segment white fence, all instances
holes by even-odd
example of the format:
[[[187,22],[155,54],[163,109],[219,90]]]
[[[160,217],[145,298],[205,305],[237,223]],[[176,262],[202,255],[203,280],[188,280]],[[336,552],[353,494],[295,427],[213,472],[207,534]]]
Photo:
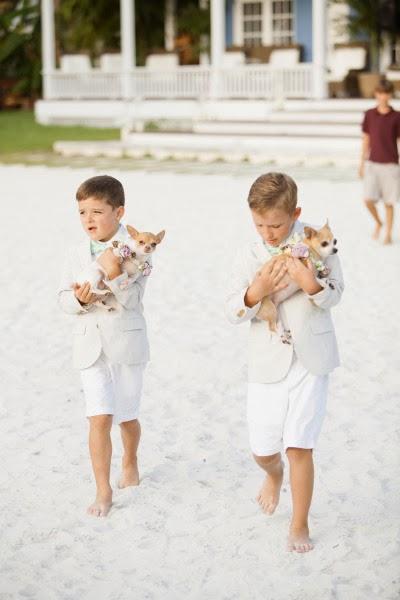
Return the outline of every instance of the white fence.
[[[264,98],[268,99],[281,98],[311,98],[313,94],[313,70],[311,64],[301,64],[291,68],[274,68],[267,65],[247,65],[235,68],[214,70],[207,67],[179,67],[175,70],[155,71],[144,68],[136,68],[133,73],[106,73],[96,69],[83,73],[64,73],[59,70],[44,75],[45,79],[46,99],[96,99],[100,100],[131,99],[219,98],[223,99],[234,98]]]

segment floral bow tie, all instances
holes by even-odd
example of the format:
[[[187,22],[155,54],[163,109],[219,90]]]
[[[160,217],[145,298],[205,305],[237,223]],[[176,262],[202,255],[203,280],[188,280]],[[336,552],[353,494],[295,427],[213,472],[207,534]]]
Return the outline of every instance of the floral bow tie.
[[[108,246],[108,242],[103,242],[92,240],[91,239],[90,245],[91,249],[91,253],[95,255],[102,253]]]

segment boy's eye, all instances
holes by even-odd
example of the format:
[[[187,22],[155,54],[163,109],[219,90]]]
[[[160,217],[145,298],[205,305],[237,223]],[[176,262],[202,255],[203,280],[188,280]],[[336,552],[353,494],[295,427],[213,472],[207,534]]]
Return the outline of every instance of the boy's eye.
[[[321,243],[321,246],[324,247],[328,246],[328,242],[326,241],[325,241]]]

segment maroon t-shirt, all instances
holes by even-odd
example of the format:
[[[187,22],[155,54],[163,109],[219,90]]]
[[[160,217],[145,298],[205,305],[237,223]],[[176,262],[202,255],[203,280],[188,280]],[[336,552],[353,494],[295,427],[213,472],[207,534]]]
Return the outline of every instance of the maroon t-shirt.
[[[390,107],[390,111],[385,114],[380,113],[376,107],[365,112],[364,119],[362,125],[362,131],[370,136],[370,153],[369,160],[380,163],[399,163],[399,157],[396,139],[400,138],[400,112],[397,111]]]

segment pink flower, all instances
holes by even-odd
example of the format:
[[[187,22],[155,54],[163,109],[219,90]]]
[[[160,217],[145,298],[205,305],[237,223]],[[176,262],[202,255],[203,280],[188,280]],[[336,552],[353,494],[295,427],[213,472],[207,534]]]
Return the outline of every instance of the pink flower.
[[[300,242],[298,242],[292,247],[291,252],[291,256],[295,258],[307,258],[309,255],[309,249],[307,245]]]
[[[132,252],[129,246],[127,245],[122,245],[119,251],[120,256],[124,259],[132,257],[131,256]]]

